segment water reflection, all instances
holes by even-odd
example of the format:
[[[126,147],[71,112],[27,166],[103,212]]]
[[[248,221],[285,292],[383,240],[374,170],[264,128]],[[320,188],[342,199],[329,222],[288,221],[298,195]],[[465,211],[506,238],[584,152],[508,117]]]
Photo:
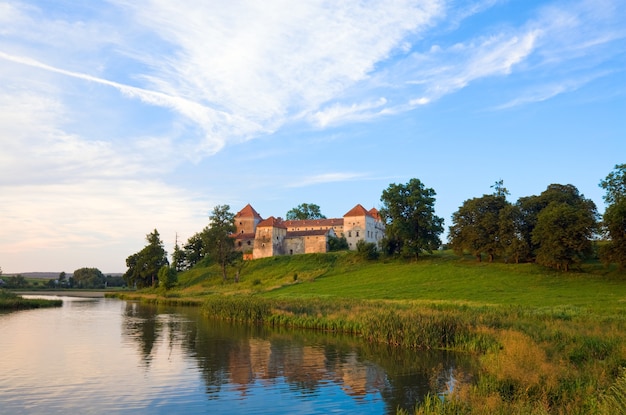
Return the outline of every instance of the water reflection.
[[[160,344],[166,345],[169,354],[179,349],[195,362],[204,383],[207,399],[216,401],[228,394],[230,400],[248,400],[260,393],[278,392],[283,386],[297,399],[316,402],[348,399],[363,407],[363,412],[380,413],[380,407],[372,404],[378,402],[387,413],[395,413],[397,408],[411,409],[428,393],[441,393],[450,388],[458,371],[467,372],[470,362],[466,359],[447,352],[408,351],[386,346],[368,344],[351,337],[311,331],[274,330],[263,327],[236,324],[208,319],[196,309],[178,309],[133,303],[127,303],[123,314],[122,335],[138,349],[142,365],[149,367]]]

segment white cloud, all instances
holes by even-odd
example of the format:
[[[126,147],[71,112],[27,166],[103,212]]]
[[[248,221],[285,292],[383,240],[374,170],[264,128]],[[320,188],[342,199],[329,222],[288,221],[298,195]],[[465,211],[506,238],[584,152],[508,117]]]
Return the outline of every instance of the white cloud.
[[[67,271],[81,267],[82,256],[97,257],[98,251],[104,259],[111,255],[109,249],[117,250],[119,261],[116,271],[122,270],[124,258],[144,246],[143,236],[155,228],[159,230],[170,251],[175,233],[179,232],[182,241],[202,228],[207,219],[203,217],[207,208],[207,201],[202,201],[158,181],[106,180],[84,180],[76,183],[8,186],[0,184],[0,192],[11,195],[11,200],[3,200],[0,204],[0,215],[3,219],[3,225],[0,229],[0,252],[8,256],[3,263],[5,269],[15,269],[21,258],[23,267],[32,262],[36,264],[38,251],[57,250],[65,252],[65,260],[73,263],[75,267]],[[22,260],[24,252],[34,256],[29,263]],[[106,266],[111,264],[101,260]],[[16,271],[29,271],[23,268]]]
[[[287,185],[287,187],[304,187],[321,184],[327,183],[340,182],[351,181],[364,178],[365,174],[361,173],[349,172],[334,172],[332,173],[327,173],[305,177],[300,178],[295,182],[291,184]]]
[[[153,89],[172,95],[177,94],[190,100],[240,118],[232,121],[232,125],[242,125],[244,120],[251,127],[220,136],[233,140],[276,129],[289,119],[317,112],[320,106],[342,94],[349,87],[368,78],[378,62],[387,59],[395,48],[401,48],[407,35],[424,29],[443,12],[443,1],[434,0],[417,3],[401,0],[382,3],[353,1],[334,3],[320,1],[255,3],[236,1],[218,5],[202,1],[189,8],[163,0],[141,2],[119,1],[115,2],[133,11],[139,24],[171,44],[174,51],[167,59],[158,61],[152,57],[136,56],[153,69],[143,77]],[[217,140],[215,136],[206,136],[205,141]],[[231,122],[225,117],[221,122]]]
[[[333,124],[339,121],[344,122],[365,120],[374,117],[378,113],[371,110],[379,109],[384,106],[388,101],[382,97],[373,102],[366,102],[358,104],[354,104],[347,106],[339,104],[335,104],[314,113],[311,118],[319,127],[323,128]]]

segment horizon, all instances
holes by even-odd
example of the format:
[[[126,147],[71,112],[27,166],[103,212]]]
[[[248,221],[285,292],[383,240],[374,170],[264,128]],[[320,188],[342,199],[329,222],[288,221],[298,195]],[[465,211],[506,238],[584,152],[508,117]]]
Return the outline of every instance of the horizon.
[[[391,184],[417,179],[436,192],[435,214],[444,219],[444,243],[452,216],[465,200],[492,193],[491,185],[503,179],[510,201],[541,193],[551,184],[571,184],[604,211],[600,181],[626,159],[626,50],[626,10],[618,0],[470,0],[463,2],[440,0],[323,3],[309,0],[286,6],[281,2],[196,3],[186,8],[172,2],[97,0],[78,5],[68,1],[8,0],[0,4],[0,74],[3,80],[0,90],[0,268],[6,273],[74,271],[85,266],[124,274],[126,258],[146,246],[145,236],[156,228],[170,256],[177,238],[180,245],[207,225],[213,206],[227,204],[235,214],[249,202],[263,217],[280,216],[302,203],[316,203],[326,217],[339,217],[357,203],[379,209],[381,193]]]

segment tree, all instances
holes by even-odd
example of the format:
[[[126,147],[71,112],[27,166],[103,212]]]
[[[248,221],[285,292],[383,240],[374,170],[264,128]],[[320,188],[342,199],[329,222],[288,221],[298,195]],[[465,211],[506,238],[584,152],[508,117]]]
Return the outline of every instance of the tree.
[[[326,219],[326,217],[322,214],[318,205],[314,204],[303,203],[290,210],[286,213],[286,220],[296,220],[319,219]]]
[[[499,236],[502,252],[508,262],[509,258],[513,258],[514,262],[518,263],[528,258],[530,253],[530,247],[526,240],[524,239],[520,230],[522,225],[522,215],[518,205],[507,204],[500,212],[499,219]]]
[[[532,234],[533,242],[539,245],[536,254],[537,263],[568,272],[572,264],[579,263],[592,252],[592,246],[591,239],[596,228],[596,216],[595,209],[585,208],[565,203],[552,202],[538,214],[537,224]]]
[[[230,210],[229,205],[216,205],[210,216],[210,223],[204,239],[205,245],[207,247],[209,256],[215,260],[221,266],[223,279],[225,282],[227,278],[227,267],[235,258],[236,251],[234,241],[232,235],[236,230],[234,215]]]
[[[577,205],[582,206],[587,202],[580,194],[577,188],[573,185],[551,184],[538,196],[537,195],[519,198],[516,204],[520,211],[519,223],[517,227],[520,235],[524,242],[528,247],[528,255],[530,260],[535,260],[540,245],[536,238],[534,241],[532,235],[538,221],[538,216],[542,210],[546,208],[551,203],[564,203],[573,206]],[[595,204],[591,209],[595,209]]]
[[[59,286],[62,286],[67,284],[66,278],[66,274],[63,270],[59,275],[58,278],[58,282]]]
[[[335,236],[329,236],[328,241],[329,247],[329,251],[334,252],[334,251],[349,250],[349,246],[346,237],[344,236],[339,237]]]
[[[207,254],[207,249],[205,245],[205,242],[208,231],[208,227],[205,227],[204,230],[195,234],[188,239],[186,244],[183,246],[184,260],[184,269],[190,269],[203,259],[204,259]]]
[[[439,236],[443,231],[443,219],[438,217],[434,214],[435,192],[432,188],[426,188],[419,179],[413,178],[406,184],[392,184],[382,193],[381,200],[383,205],[379,213],[386,226],[385,237],[383,241],[383,247],[387,254],[398,254],[409,257],[413,256],[417,259],[422,251],[431,252],[439,247],[441,243]]]
[[[609,173],[605,180],[601,181],[600,186],[607,192],[603,198],[606,204],[608,205],[603,216],[602,226],[608,236],[609,240],[606,245],[603,245],[600,250],[600,258],[605,264],[616,263],[622,269],[626,268],[626,164],[616,165],[613,172]]]
[[[605,179],[600,182],[600,187],[604,189],[607,192],[603,198],[606,203],[610,205],[620,201],[626,198],[626,164],[615,165],[613,172],[609,173]]]
[[[99,269],[95,268],[81,268],[73,271],[73,279],[75,287],[80,288],[104,288],[105,282],[105,277]]]
[[[176,239],[174,249],[172,256],[172,265],[176,272],[179,272],[185,269],[185,264],[186,260],[185,255],[185,251],[181,249],[178,243],[178,235],[176,235]]]
[[[158,272],[158,276],[159,286],[165,288],[163,289],[168,290],[174,286],[178,282],[177,277],[177,273],[174,268],[167,265],[163,265]]]
[[[138,288],[142,288],[155,285],[158,280],[158,271],[165,265],[169,265],[167,257],[167,253],[164,248],[158,232],[156,229],[151,233],[145,236],[148,243],[142,250],[137,253],[131,255],[126,259],[127,271],[123,277],[128,286],[135,286]]]
[[[477,261],[481,261],[483,252],[487,254],[491,263],[495,256],[504,252],[504,246],[501,240],[501,223],[500,214],[508,204],[503,193],[498,188],[494,194],[466,200],[460,208],[452,216],[453,225],[449,228],[449,241],[452,248],[455,252],[461,254],[465,251],[469,251],[476,257]]]

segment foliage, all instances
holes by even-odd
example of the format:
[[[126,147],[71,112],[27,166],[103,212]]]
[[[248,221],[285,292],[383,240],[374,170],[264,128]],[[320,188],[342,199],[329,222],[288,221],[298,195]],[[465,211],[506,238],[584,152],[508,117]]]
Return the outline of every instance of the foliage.
[[[208,252],[204,242],[207,236],[208,231],[208,227],[206,227],[201,231],[191,236],[183,247],[183,269],[189,270],[193,267],[203,259],[204,259]]]
[[[177,273],[176,269],[167,265],[163,265],[159,271],[158,276],[159,286],[167,290],[168,290],[175,286],[177,282]]]
[[[595,209],[583,209],[563,203],[553,202],[541,211],[538,216],[537,224],[532,234],[532,241],[539,246],[536,252],[537,263],[547,266],[566,271],[574,264],[582,262],[592,251],[591,239],[596,228]]]
[[[530,257],[530,247],[528,243],[522,236],[520,231],[523,222],[523,218],[519,206],[507,203],[499,214],[499,239],[501,252],[507,262],[512,258],[514,263],[519,263]]]
[[[180,247],[178,243],[178,239],[176,239],[174,250],[172,254],[172,266],[177,273],[186,269],[186,264],[185,251]]]
[[[169,265],[167,258],[167,253],[164,248],[158,232],[156,229],[145,237],[148,243],[140,252],[131,255],[126,259],[127,271],[123,277],[127,284],[131,287],[143,288],[155,285],[158,280],[158,271],[165,265]]]
[[[531,242],[535,248],[534,252],[537,263],[562,270],[567,271],[572,264],[579,263],[592,252],[591,239],[597,229],[597,211],[594,202],[585,198],[573,185],[556,185],[552,184],[539,197],[542,208],[537,212],[535,225],[531,233]]]
[[[457,254],[461,254],[465,251],[470,251],[479,262],[484,251],[489,257],[491,263],[495,256],[504,253],[504,246],[501,241],[501,214],[508,204],[504,196],[494,195],[483,195],[482,197],[466,200],[458,211],[454,212],[452,219],[453,224],[450,228],[449,235],[450,245]]]
[[[326,217],[322,214],[319,206],[315,204],[311,203],[302,203],[296,207],[289,210],[286,214],[286,220],[297,220],[320,219],[326,219]]]
[[[602,260],[605,264],[616,263],[622,269],[626,268],[626,164],[615,165],[615,170],[608,175],[599,185],[606,191],[604,199],[608,205],[603,216],[603,227],[609,238],[609,242],[601,248],[599,253]]]
[[[3,281],[4,281],[5,285],[3,285],[7,288],[15,289],[16,288],[24,288],[28,286],[28,282],[27,281],[22,275],[18,274],[19,275],[15,275],[8,277],[4,277]]]
[[[231,235],[236,232],[234,215],[230,210],[229,205],[216,205],[210,216],[210,223],[207,231],[203,236],[203,241],[208,250],[208,255],[221,266],[223,280],[226,281],[227,277],[227,267],[236,259],[237,255],[235,248],[234,240]]]
[[[626,164],[619,164],[614,167],[614,171],[610,172],[605,179],[600,182],[600,187],[604,189],[606,193],[603,197],[606,203],[610,205],[626,198]]]
[[[386,225],[386,235],[382,245],[387,254],[399,254],[403,256],[418,258],[422,251],[431,252],[439,247],[441,243],[439,236],[443,231],[443,219],[438,217],[434,214],[435,192],[432,188],[426,188],[419,179],[413,178],[406,184],[392,184],[383,191],[381,198],[383,205],[379,212]]]
[[[334,236],[330,236],[328,239],[329,249],[330,252],[333,252],[345,250],[349,250],[349,246],[347,240],[344,236],[338,237]]]
[[[367,242],[361,239],[357,242],[356,246],[358,254],[363,258],[369,260],[374,260],[379,258],[379,254],[376,243],[371,242]]]
[[[72,279],[73,283],[73,287],[80,288],[90,289],[97,288],[104,288],[106,279],[100,270],[96,268],[81,268],[74,271]]]

